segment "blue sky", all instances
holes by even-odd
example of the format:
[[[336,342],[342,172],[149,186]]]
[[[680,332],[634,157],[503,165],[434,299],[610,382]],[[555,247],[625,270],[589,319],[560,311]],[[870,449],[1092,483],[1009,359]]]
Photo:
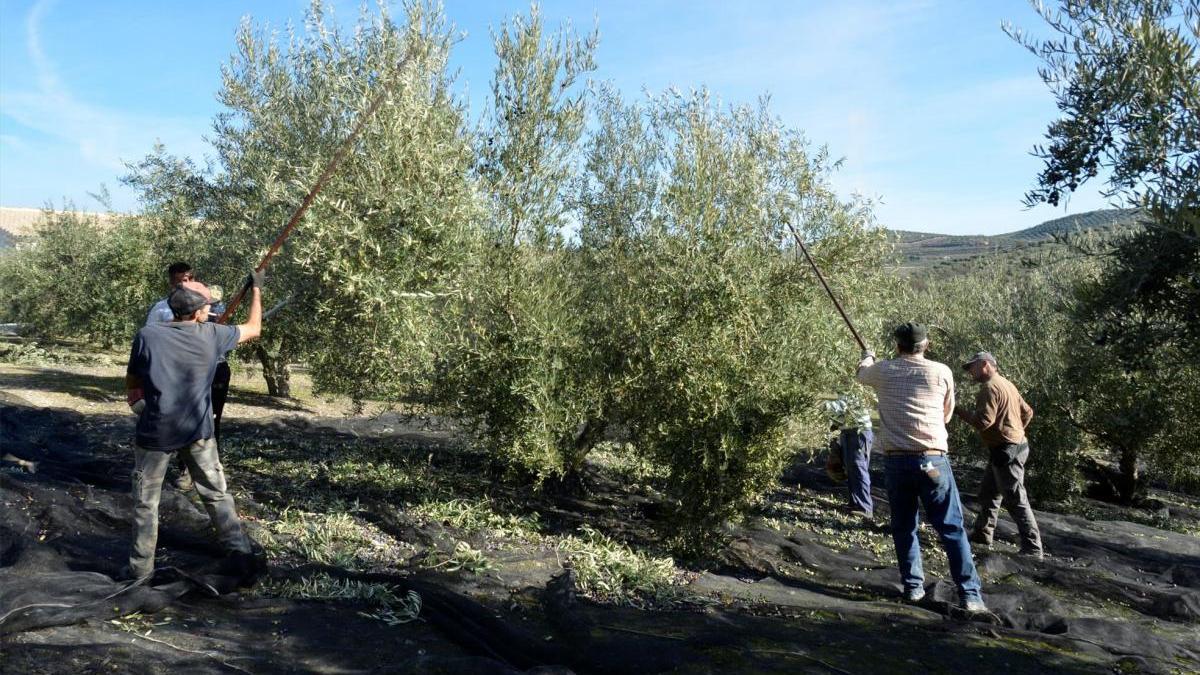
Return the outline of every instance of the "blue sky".
[[[748,102],[769,93],[775,113],[846,162],[834,181],[839,190],[879,197],[878,218],[886,227],[958,234],[991,234],[1029,227],[1050,218],[1107,205],[1091,185],[1064,207],[1025,209],[1020,200],[1041,165],[1029,152],[1056,114],[1053,99],[1036,75],[1037,61],[999,30],[1004,20],[1040,34],[1043,23],[1024,0],[998,2],[907,0],[888,2],[704,2],[547,0],[541,7],[551,27],[568,20],[584,32],[597,20],[601,35],[595,80],[610,80],[631,96],[672,86],[684,89],[706,85],[728,103]],[[117,210],[135,209],[135,198],[118,183],[125,162],[138,160],[159,139],[173,152],[204,158],[221,66],[232,52],[234,33],[243,15],[281,28],[302,18],[307,3],[300,0],[179,2],[52,0],[0,0],[0,206],[38,206],[70,200],[83,209],[99,208],[87,194],[107,184]],[[445,0],[446,15],[466,34],[453,57],[474,112],[481,110],[494,62],[488,28],[528,8],[528,2]],[[357,16],[358,1],[333,2],[335,16],[350,24]]]

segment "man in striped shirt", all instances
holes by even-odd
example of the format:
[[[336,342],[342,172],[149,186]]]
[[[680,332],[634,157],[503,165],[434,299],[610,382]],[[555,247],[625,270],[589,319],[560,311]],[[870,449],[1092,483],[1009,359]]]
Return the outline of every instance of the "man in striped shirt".
[[[917,602],[925,596],[924,579],[918,536],[919,503],[924,505],[927,518],[938,534],[940,542],[947,555],[963,608],[970,612],[985,612],[980,583],[963,524],[963,509],[948,457],[948,435],[946,426],[954,410],[954,383],[952,371],[944,364],[925,359],[924,353],[929,345],[927,330],[921,324],[907,323],[895,329],[898,358],[876,362],[874,353],[866,350],[856,372],[858,382],[876,389],[881,430],[878,436],[885,459],[885,474],[890,507],[893,538],[906,600]]]

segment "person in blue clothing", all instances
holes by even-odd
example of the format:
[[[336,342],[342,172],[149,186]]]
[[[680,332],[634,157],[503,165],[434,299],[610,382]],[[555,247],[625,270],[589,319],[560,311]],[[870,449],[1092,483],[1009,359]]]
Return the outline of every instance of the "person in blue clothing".
[[[838,442],[846,476],[850,511],[867,518],[873,518],[873,502],[871,494],[870,460],[874,437],[869,409],[863,398],[854,392],[844,392],[837,399],[825,402],[826,412],[839,432]]]
[[[131,405],[139,415],[136,427],[135,464],[131,482],[134,505],[133,543],[126,572],[127,578],[140,579],[153,575],[158,527],[158,509],[164,477],[171,457],[178,455],[195,481],[195,487],[216,530],[220,544],[232,555],[252,557],[251,543],[243,531],[232,497],[227,490],[216,442],[211,387],[220,360],[241,343],[257,339],[261,333],[261,290],[264,274],[256,271],[251,274],[251,303],[247,322],[235,327],[208,321],[214,299],[206,286],[196,281],[184,281],[173,289],[167,299],[173,321],[151,323],[139,330],[133,341],[125,379]]]
[[[961,606],[969,613],[987,613],[981,590],[981,580],[974,562],[963,523],[963,511],[950,460],[947,427],[954,411],[955,391],[953,374],[947,365],[924,357],[930,343],[927,328],[919,323],[905,323],[894,330],[897,358],[876,362],[874,351],[864,350],[856,375],[857,382],[875,389],[878,401],[878,416],[893,539],[905,600],[919,603],[925,596],[923,563],[918,532],[921,505],[947,557],[949,570],[958,589]]]

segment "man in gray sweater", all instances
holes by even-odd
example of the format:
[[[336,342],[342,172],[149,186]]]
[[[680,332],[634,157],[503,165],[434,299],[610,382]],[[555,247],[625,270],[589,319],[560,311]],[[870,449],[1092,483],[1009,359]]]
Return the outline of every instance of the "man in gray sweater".
[[[232,498],[228,491],[215,440],[211,387],[219,360],[239,344],[258,338],[261,332],[261,287],[264,273],[256,272],[251,275],[252,297],[247,323],[234,327],[207,321],[213,300],[206,286],[196,281],[185,281],[174,287],[167,300],[174,319],[167,323],[151,323],[140,329],[133,341],[126,377],[131,405],[138,414],[133,479],[134,516],[133,543],[126,575],[130,578],[141,579],[153,575],[158,526],[158,510],[163,480],[171,457],[177,453],[195,480],[195,486],[224,548],[233,555],[252,556],[250,541],[243,531]]]

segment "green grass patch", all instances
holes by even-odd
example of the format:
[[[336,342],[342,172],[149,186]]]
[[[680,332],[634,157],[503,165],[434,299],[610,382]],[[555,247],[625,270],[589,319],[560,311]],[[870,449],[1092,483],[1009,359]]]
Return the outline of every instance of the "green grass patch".
[[[401,594],[391,585],[347,579],[338,579],[322,573],[296,580],[265,579],[253,589],[253,596],[318,601],[343,601],[367,603],[375,606],[368,611],[358,612],[362,616],[378,620],[393,626],[418,620],[422,607],[422,599],[414,590]]]
[[[253,596],[309,600],[337,600],[358,601],[374,603],[402,603],[402,597],[396,594],[393,587],[387,584],[367,582],[350,579],[338,579],[322,573],[295,580],[265,578],[253,588]]]
[[[654,557],[642,552],[632,550],[629,546],[584,525],[580,530],[579,536],[565,536],[558,542],[557,549],[574,571],[579,591],[594,599],[621,605],[643,607],[673,599],[676,595],[681,581],[679,571],[671,557]]]
[[[447,572],[463,572],[469,574],[480,574],[494,569],[494,565],[484,552],[473,547],[465,541],[458,541],[452,551],[435,551],[425,558],[423,566],[429,569],[440,569]]]
[[[424,523],[437,522],[459,530],[466,534],[484,534],[494,538],[513,539],[529,542],[541,541],[541,522],[534,515],[497,512],[494,503],[488,499],[477,500],[457,499],[428,501],[414,506],[408,509],[407,513]]]
[[[372,525],[363,522],[347,512],[317,513],[288,508],[279,514],[278,519],[259,521],[265,529],[262,543],[269,556],[278,561],[325,564],[356,570],[392,565],[402,555],[397,543]]]

